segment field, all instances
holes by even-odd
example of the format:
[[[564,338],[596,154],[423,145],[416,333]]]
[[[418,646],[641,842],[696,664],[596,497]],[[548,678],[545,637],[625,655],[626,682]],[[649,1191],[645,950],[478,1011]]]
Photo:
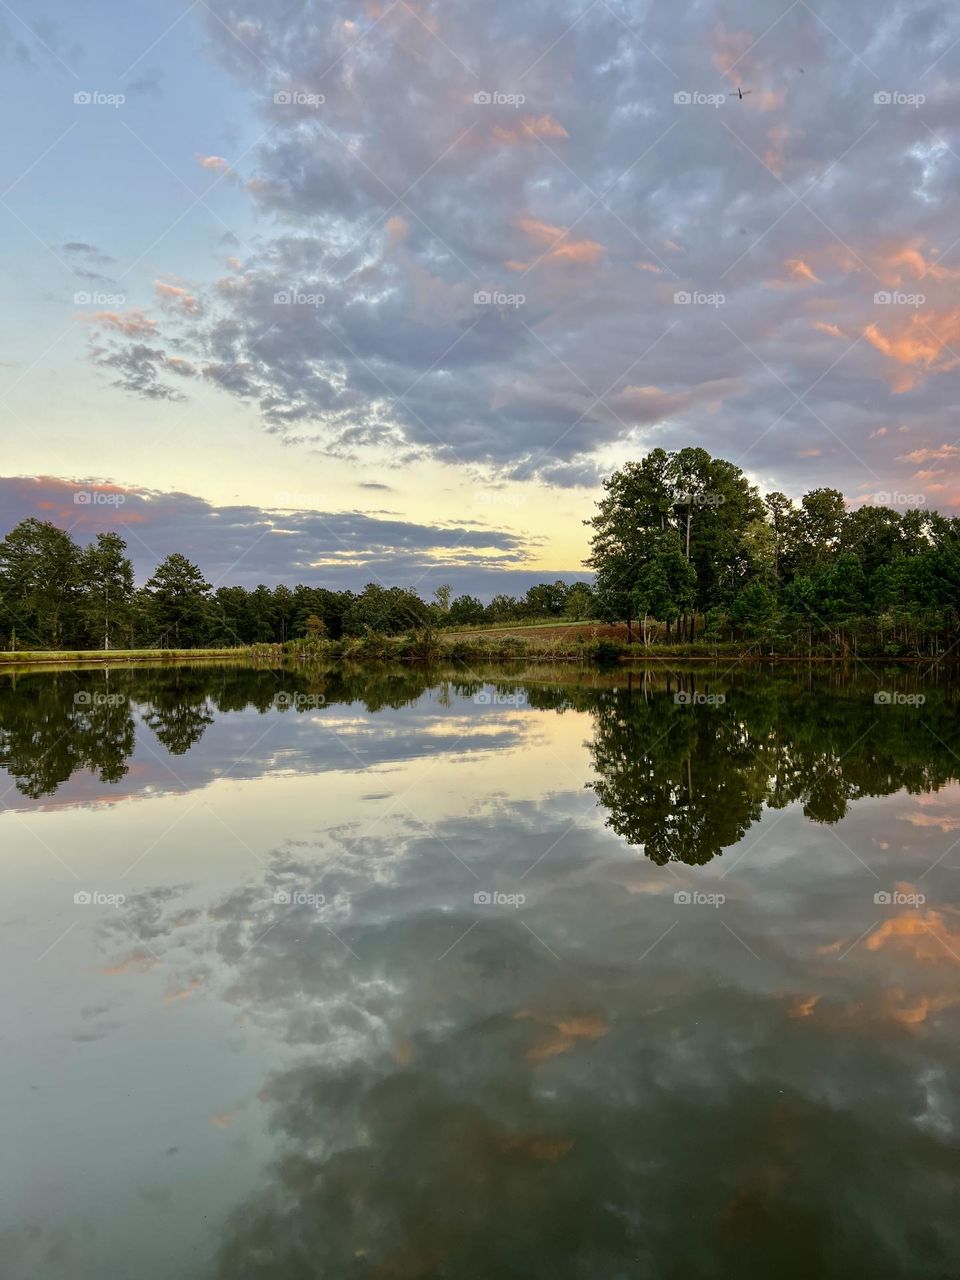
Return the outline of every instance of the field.
[[[565,621],[553,623],[515,623],[498,626],[485,626],[443,631],[443,639],[452,641],[474,639],[481,637],[493,639],[514,636],[519,639],[539,642],[608,639],[627,642],[627,629],[625,623],[609,623],[592,621],[572,622]],[[634,627],[634,639],[638,639],[638,628]]]

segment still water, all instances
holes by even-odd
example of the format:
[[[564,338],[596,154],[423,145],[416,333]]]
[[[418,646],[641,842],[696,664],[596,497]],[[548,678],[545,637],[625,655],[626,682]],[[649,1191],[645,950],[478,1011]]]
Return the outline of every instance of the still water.
[[[642,670],[290,672],[212,666],[0,674],[0,848],[2,855],[0,1271],[5,1280],[290,1280],[318,1277],[443,1280],[788,1277],[953,1278],[960,1274],[958,1031],[960,1027],[960,682],[948,669],[667,669]]]

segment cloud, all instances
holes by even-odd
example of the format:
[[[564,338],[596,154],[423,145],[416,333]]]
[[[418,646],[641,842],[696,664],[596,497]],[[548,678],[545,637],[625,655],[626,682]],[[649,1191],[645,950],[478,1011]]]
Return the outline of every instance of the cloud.
[[[145,316],[141,310],[132,310],[126,313],[111,311],[97,311],[91,318],[93,322],[109,329],[115,330],[129,337],[150,334],[156,329],[156,322]]]
[[[888,374],[893,390],[897,393],[909,391],[919,383],[924,374],[950,372],[960,366],[960,355],[955,354],[954,347],[960,344],[960,306],[946,312],[914,312],[905,319],[887,326],[886,333],[875,323],[865,326],[864,336],[869,343],[901,369],[891,368]]]
[[[0,518],[4,530],[33,515],[72,529],[75,537],[90,540],[98,531],[115,530],[124,536],[140,582],[145,580],[164,556],[177,550],[200,565],[209,580],[247,585],[303,582],[358,589],[371,580],[393,585],[414,585],[427,595],[438,582],[453,582],[456,593],[491,595],[500,590],[523,592],[532,583],[564,577],[569,581],[590,577],[582,571],[536,570],[528,566],[537,544],[523,536],[477,520],[448,525],[431,525],[383,515],[369,515],[359,511],[277,510],[251,506],[216,506],[196,496],[120,485],[99,479],[68,480],[41,476],[0,478]],[[95,490],[122,501],[76,504],[76,494]]]
[[[492,136],[495,141],[506,144],[529,143],[535,142],[537,138],[556,140],[563,140],[569,137],[567,130],[549,114],[538,117],[525,116],[516,124],[499,124],[493,127]]]
[[[382,456],[485,464],[558,482],[650,447],[702,442],[791,492],[836,482],[851,492],[897,478],[892,448],[871,430],[892,416],[891,396],[911,393],[902,425],[923,435],[949,408],[949,357],[936,343],[956,346],[953,193],[942,146],[956,112],[949,50],[960,33],[955,15],[917,21],[882,0],[864,53],[838,0],[816,15],[797,5],[773,25],[760,0],[748,0],[732,21],[714,4],[690,14],[654,7],[630,19],[643,45],[632,44],[619,14],[603,4],[583,13],[572,29],[549,4],[510,10],[496,0],[486,19],[470,5],[298,13],[272,0],[239,21],[228,0],[212,0],[205,13],[210,51],[262,117],[264,137],[248,155],[249,175],[238,193],[266,229],[255,244],[189,287],[199,313],[166,312],[149,346],[187,359],[207,382],[249,405],[282,440],[355,458]],[[627,387],[662,387],[675,399],[641,435],[605,405]],[[922,320],[876,311],[873,294],[894,279],[919,286],[928,298]],[[877,84],[917,85],[926,76],[924,113],[875,104]],[[674,103],[679,88],[711,93],[736,85],[753,91],[714,108]],[[692,389],[727,378],[738,388],[710,418]],[[676,289],[723,293],[723,304],[678,309],[672,300]],[[820,457],[798,458],[794,443],[799,431],[822,434]],[[483,87],[526,99],[516,108],[472,101]],[[286,290],[325,298],[322,305],[277,307],[273,298]],[[478,308],[475,293],[523,294],[514,306]],[[824,352],[823,339],[863,335],[848,351]],[[139,394],[162,395],[154,381],[121,383]],[[224,156],[200,154],[215,175],[230,169]],[[158,380],[174,396],[187,384],[163,373]],[[785,406],[783,384],[806,396]],[[865,235],[864,208],[876,214]]]
[[[517,219],[517,226],[540,248],[545,251],[533,261],[539,263],[568,263],[586,265],[597,265],[604,252],[603,246],[595,241],[584,238],[571,238],[567,230],[530,217]],[[520,264],[515,264],[515,269],[524,269]]]
[[[231,167],[229,163],[225,158],[215,155],[208,155],[198,154],[196,158],[201,167],[209,171],[225,174],[231,172]]]
[[[153,287],[161,306],[167,309],[180,310],[189,315],[198,315],[202,308],[196,295],[183,286],[175,282],[160,280],[155,280]]]

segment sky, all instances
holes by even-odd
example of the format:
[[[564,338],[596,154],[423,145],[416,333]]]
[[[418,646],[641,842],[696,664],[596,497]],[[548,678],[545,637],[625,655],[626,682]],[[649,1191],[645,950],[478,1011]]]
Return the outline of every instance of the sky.
[[[141,581],[169,551],[190,555],[216,584],[288,581],[357,588],[370,581],[489,595],[558,576],[583,578],[590,517],[606,474],[655,447],[701,446],[738,464],[763,491],[840,487],[851,506],[871,501],[960,512],[960,433],[954,409],[960,353],[960,86],[960,9],[940,3],[845,0],[701,3],[379,1],[18,1],[0,6],[0,96],[8,122],[0,178],[5,302],[0,322],[0,533],[30,514],[54,520],[82,540],[108,528],[126,536]]]

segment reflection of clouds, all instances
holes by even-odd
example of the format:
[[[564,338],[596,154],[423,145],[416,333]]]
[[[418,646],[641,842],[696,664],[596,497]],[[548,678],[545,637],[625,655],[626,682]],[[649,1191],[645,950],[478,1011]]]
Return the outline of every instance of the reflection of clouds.
[[[904,821],[917,828],[931,828],[947,834],[960,828],[960,786],[951,783],[940,791],[911,797],[914,809],[902,811],[898,816]]]
[[[272,708],[263,713],[247,709],[224,710],[209,722],[203,735],[192,740],[185,752],[169,756],[165,744],[156,740],[149,717],[136,717],[136,739],[131,728],[124,776],[114,781],[108,794],[92,772],[71,763],[53,793],[39,804],[11,790],[3,797],[2,808],[36,809],[117,805],[122,799],[204,789],[225,775],[239,782],[279,772],[313,773],[373,769],[455,750],[467,757],[490,751],[509,751],[529,739],[536,718],[520,714],[459,716],[425,697],[413,707],[380,709],[376,716],[339,714],[334,708],[317,714]],[[0,794],[10,786],[9,774],[0,769]],[[273,673],[259,673],[273,693],[276,687]]]
[[[650,1274],[833,1273],[900,1274],[919,1234],[929,1241],[930,1275],[946,1274],[958,1241],[943,1175],[958,1117],[945,1083],[956,1060],[957,1003],[953,970],[909,952],[920,936],[865,945],[878,914],[873,893],[913,874],[891,818],[908,803],[901,791],[880,802],[862,799],[875,784],[896,791],[896,759],[863,758],[839,840],[803,815],[800,784],[763,809],[747,840],[705,866],[658,866],[609,830],[585,779],[589,720],[580,712],[471,710],[424,700],[366,717],[353,706],[335,711],[338,736],[385,761],[372,779],[343,748],[336,778],[319,778],[333,735],[286,712],[261,772],[286,769],[303,777],[263,779],[244,790],[268,816],[254,836],[236,789],[212,789],[204,799],[264,862],[198,857],[153,889],[130,888],[123,907],[92,917],[104,954],[79,1037],[113,1033],[107,1001],[130,1000],[129,1016],[163,1020],[163,1042],[206,1034],[215,1057],[214,1090],[190,1117],[192,1141],[215,1166],[262,1128],[273,1136],[260,1187],[227,1190],[236,1211],[218,1226],[216,1275],[539,1276],[618,1275],[630,1258]],[[269,721],[250,709],[224,712],[176,768],[223,759],[249,745]],[[722,753],[701,758],[692,783],[722,801],[747,775]],[[474,904],[477,889],[524,892],[522,910]],[[725,894],[720,910],[674,904],[677,888]],[[917,829],[909,856],[943,853],[942,832]],[[680,720],[670,748],[685,767],[690,724]],[[832,1254],[840,1220],[851,1258]],[[257,1048],[253,1070],[242,1077],[240,1051]],[[789,767],[801,785],[810,763],[800,756]],[[253,877],[233,885],[236,867],[253,868]],[[686,1230],[694,1202],[699,1231]],[[936,905],[950,931],[955,916]],[[892,1165],[908,1175],[893,1186]]]
[[[957,921],[956,911],[930,908],[926,910],[909,910],[886,920],[867,937],[865,945],[870,952],[889,946],[917,960],[934,963],[960,963],[960,925],[951,922]]]
[[[618,840],[595,826],[525,880],[531,904],[521,913],[472,907],[473,880],[438,841],[475,863],[486,885],[520,875],[557,835],[546,811],[502,800],[474,817],[446,818],[433,834],[399,820],[387,831],[364,835],[360,822],[277,848],[264,873],[200,907],[183,886],[132,897],[123,910],[155,952],[167,984],[208,975],[190,1001],[220,999],[287,1051],[248,1106],[265,1108],[277,1147],[261,1189],[223,1224],[215,1275],[349,1274],[359,1265],[377,1275],[607,1275],[627,1257],[647,1257],[656,1272],[669,1257],[681,1274],[723,1276],[800,1233],[799,1262],[806,1274],[827,1275],[822,1233],[841,1216],[860,1268],[885,1275],[918,1230],[929,1232],[931,1256],[942,1264],[957,1243],[947,1212],[941,1162],[956,1120],[954,1103],[930,1063],[948,1063],[957,1001],[946,988],[899,973],[899,957],[887,948],[857,948],[842,961],[813,955],[822,931],[869,910],[867,874],[843,854],[812,869],[795,835],[810,828],[798,813],[784,818],[772,878],[762,862],[730,884],[725,920],[763,956],[759,964],[727,934],[717,913],[685,908],[677,926],[641,964],[636,958],[677,916],[670,872],[625,856]],[[324,894],[325,906],[276,902],[277,891],[295,887]],[[103,944],[129,950],[122,923],[106,920]],[[233,1128],[240,1107],[230,1106],[208,1118],[214,1129]],[[698,1204],[698,1239],[680,1229],[692,1196]],[[721,884],[719,873],[702,867],[695,880],[707,893]],[[895,1160],[910,1176],[895,1188],[886,1173]],[[560,962],[547,953],[522,921],[559,951]]]

